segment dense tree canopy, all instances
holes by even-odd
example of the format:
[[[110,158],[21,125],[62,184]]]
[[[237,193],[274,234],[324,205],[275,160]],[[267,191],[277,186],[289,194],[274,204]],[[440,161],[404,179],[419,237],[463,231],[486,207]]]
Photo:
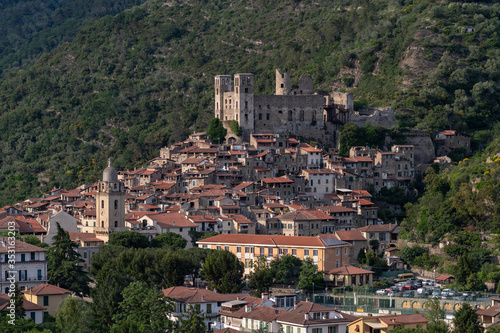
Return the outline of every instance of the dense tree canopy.
[[[146,236],[138,232],[129,230],[131,231],[124,231],[114,232],[110,234],[108,244],[115,246],[123,246],[127,248],[146,248],[150,246],[150,242]]]
[[[90,292],[89,285],[90,279],[84,270],[82,264],[84,261],[76,250],[79,245],[70,239],[69,234],[63,230],[57,222],[57,233],[53,238],[53,244],[48,250],[47,254],[48,264],[47,268],[48,272],[49,284],[58,285],[62,288],[70,290],[80,296],[88,296]]]
[[[201,275],[205,281],[209,282],[209,287],[211,290],[215,290],[220,293],[233,293],[240,292],[244,286],[243,279],[244,266],[238,258],[232,253],[228,251],[214,251],[208,255],[203,265]]]

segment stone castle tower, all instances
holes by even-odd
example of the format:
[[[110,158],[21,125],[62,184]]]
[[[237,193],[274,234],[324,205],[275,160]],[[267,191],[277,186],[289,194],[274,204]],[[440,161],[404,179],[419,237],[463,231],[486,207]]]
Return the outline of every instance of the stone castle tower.
[[[117,170],[112,165],[110,158],[108,161],[108,166],[103,172],[102,181],[99,181],[96,196],[96,219],[97,225],[94,229],[96,236],[107,242],[109,238],[109,234],[115,231],[120,231],[129,230],[125,226],[125,188],[123,183],[118,180]]]
[[[234,74],[234,87],[231,75],[217,75],[214,82],[215,102],[214,109],[215,116],[223,122],[225,128],[230,129],[231,121],[236,121],[243,133],[242,139],[248,141],[251,133],[264,133],[289,134],[315,139],[330,145],[337,145],[340,125],[349,121],[350,115],[353,111],[352,95],[344,93],[334,93],[330,95],[321,95],[314,92],[312,77],[303,74],[298,80],[298,87],[292,87],[290,76],[276,69],[276,88],[275,95],[254,95],[254,74]],[[232,131],[228,131],[227,142],[238,142],[238,138]]]

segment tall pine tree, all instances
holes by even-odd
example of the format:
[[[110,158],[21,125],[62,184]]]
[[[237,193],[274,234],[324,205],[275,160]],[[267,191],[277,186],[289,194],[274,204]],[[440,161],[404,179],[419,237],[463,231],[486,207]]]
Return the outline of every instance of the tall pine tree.
[[[57,222],[57,233],[53,238],[54,242],[47,252],[48,266],[48,270],[49,284],[58,285],[62,288],[70,290],[80,297],[89,295],[89,285],[90,279],[80,264],[84,262],[80,255],[75,249],[79,246],[69,238],[69,234],[63,230]]]

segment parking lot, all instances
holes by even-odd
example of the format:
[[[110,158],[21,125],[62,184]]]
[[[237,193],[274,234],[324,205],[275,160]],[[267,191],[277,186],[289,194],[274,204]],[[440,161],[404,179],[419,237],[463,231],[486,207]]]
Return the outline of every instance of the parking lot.
[[[483,296],[480,293],[467,291],[460,292],[450,289],[444,289],[434,286],[434,282],[430,280],[410,279],[404,282],[399,282],[388,288],[380,289],[375,292],[375,296],[403,297],[414,298],[434,298],[446,300],[469,301],[476,301]]]

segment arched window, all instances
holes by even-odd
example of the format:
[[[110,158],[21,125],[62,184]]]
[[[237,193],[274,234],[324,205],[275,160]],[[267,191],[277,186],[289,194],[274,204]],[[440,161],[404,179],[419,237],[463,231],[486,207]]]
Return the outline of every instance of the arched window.
[[[118,209],[118,200],[115,200],[114,203],[114,209]]]
[[[104,221],[101,221],[101,228],[104,228]]]
[[[300,112],[300,116],[299,120],[302,121],[304,121],[304,112],[302,109]]]
[[[293,121],[293,114],[291,110],[289,110],[288,113],[288,121]]]
[[[101,200],[101,208],[104,208],[104,200]]]

